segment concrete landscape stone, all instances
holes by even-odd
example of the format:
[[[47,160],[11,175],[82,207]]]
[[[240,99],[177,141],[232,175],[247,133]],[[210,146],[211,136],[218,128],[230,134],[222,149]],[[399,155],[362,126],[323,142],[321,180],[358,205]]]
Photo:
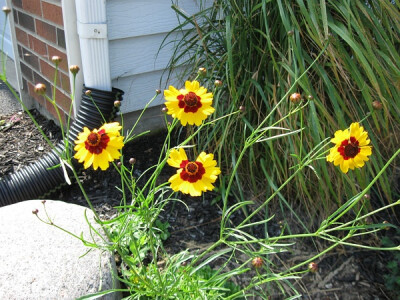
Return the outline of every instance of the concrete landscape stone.
[[[38,219],[31,211],[38,209],[38,215],[43,219],[47,219],[41,200],[30,200],[0,208],[0,299],[75,299],[85,295],[119,287],[112,274],[117,274],[113,256],[107,251],[102,252],[96,248],[84,255],[90,249],[78,239],[53,226],[45,224]],[[93,219],[93,213],[85,207],[58,201],[47,200],[45,205],[49,216],[55,224],[79,236],[83,233],[84,238],[91,240],[89,227],[84,216],[85,209],[89,220]],[[120,294],[112,293],[97,299],[120,299]],[[98,225],[93,220],[90,224]]]

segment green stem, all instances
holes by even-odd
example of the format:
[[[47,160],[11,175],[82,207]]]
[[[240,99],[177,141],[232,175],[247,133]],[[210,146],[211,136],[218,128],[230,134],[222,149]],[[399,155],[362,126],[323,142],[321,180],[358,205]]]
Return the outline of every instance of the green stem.
[[[353,223],[366,218],[379,212],[395,206],[398,205],[400,205],[400,199],[395,202],[388,205],[382,207],[364,215],[356,218],[356,219],[330,229],[326,229],[322,232],[326,233],[334,231],[337,231],[352,224]]]
[[[4,82],[6,79],[6,56],[4,52],[3,53],[4,48],[4,44],[5,34],[4,34],[6,30],[7,20],[7,13],[4,22],[3,29],[2,33],[3,32],[1,43],[1,50],[2,68],[2,78]]]
[[[319,229],[319,231],[321,231],[328,227],[330,224],[334,223],[349,211],[371,188],[373,185],[385,171],[386,169],[400,152],[400,147],[395,153],[388,161],[385,165],[378,173],[366,188],[358,195],[358,199],[355,201],[340,213],[339,215],[329,222],[324,226]]]
[[[212,245],[194,259],[193,260],[190,265],[191,267],[193,266],[206,255],[210,252],[214,250],[217,247],[224,243],[225,242],[221,239],[220,239]]]
[[[71,232],[59,226],[52,222],[52,221],[47,214],[47,212],[46,211],[46,215],[49,221],[47,222],[42,219],[36,214],[36,216],[39,220],[45,224],[56,227],[58,229],[59,229],[64,232],[82,241],[82,242],[86,242],[79,236],[78,236]]]
[[[72,73],[73,75],[72,88],[70,96],[71,102],[69,109],[68,118],[67,117],[66,137],[65,141],[66,149],[69,149],[69,136],[70,124],[73,106],[74,105],[75,95],[76,77],[76,73]],[[68,150],[66,154],[68,161],[70,158],[70,154]]]

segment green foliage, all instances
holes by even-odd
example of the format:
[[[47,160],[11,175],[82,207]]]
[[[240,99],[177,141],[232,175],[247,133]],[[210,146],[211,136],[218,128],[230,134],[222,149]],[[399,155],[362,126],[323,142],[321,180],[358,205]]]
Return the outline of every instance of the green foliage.
[[[198,147],[211,149],[217,156],[225,174],[229,174],[234,167],[233,161],[237,158],[249,134],[273,109],[281,97],[289,91],[301,93],[308,106],[301,112],[282,122],[279,126],[292,130],[304,128],[301,134],[277,141],[254,144],[239,167],[237,176],[232,192],[236,199],[256,198],[271,193],[288,178],[290,171],[315,144],[334,134],[337,130],[347,128],[351,122],[363,120],[367,116],[371,116],[361,124],[369,131],[375,158],[362,170],[345,175],[322,160],[316,161],[280,193],[280,198],[291,203],[301,201],[305,213],[309,213],[310,220],[317,212],[323,218],[354,194],[362,190],[379,171],[384,163],[395,151],[399,145],[400,103],[400,61],[398,51],[400,43],[400,12],[398,3],[392,4],[388,1],[333,1],[273,0],[269,1],[249,0],[216,0],[212,6],[193,16],[186,15],[179,7],[179,1],[173,7],[182,23],[173,32],[181,32],[183,38],[176,41],[176,52],[170,63],[170,67],[185,66],[182,77],[186,78],[200,66],[208,69],[207,79],[211,87],[216,79],[223,80],[224,86],[215,95],[215,119],[234,111],[242,104],[245,108],[243,123],[232,117],[222,120],[197,137]],[[389,173],[380,178],[377,190],[382,204],[393,201]],[[288,99],[286,104],[280,106],[265,125],[269,126],[290,111],[293,106]],[[327,44],[327,49],[310,71],[293,86],[295,82]],[[380,111],[373,111],[373,101],[381,101],[384,108]],[[267,168],[255,168],[261,159]],[[266,137],[272,137],[276,132],[268,132]],[[244,195],[245,190],[253,191],[248,195]]]
[[[391,259],[387,264],[388,274],[384,274],[385,284],[386,288],[400,296],[400,251],[396,251],[391,253]],[[381,241],[382,245],[386,247],[391,247],[395,246],[400,243],[400,230],[398,227],[395,232],[398,234],[390,238],[386,236]]]
[[[145,267],[132,269],[124,272],[125,277],[129,278],[130,283],[132,283],[131,289],[136,293],[131,299],[210,299],[223,299],[240,291],[240,287],[230,281],[224,280],[216,280],[218,277],[218,271],[212,269],[207,265],[195,272],[191,272],[194,268],[190,266],[183,266],[181,259],[185,259],[183,255],[178,255],[171,258],[174,263],[168,266],[160,272],[157,266],[149,265]],[[244,299],[239,297],[235,299]]]

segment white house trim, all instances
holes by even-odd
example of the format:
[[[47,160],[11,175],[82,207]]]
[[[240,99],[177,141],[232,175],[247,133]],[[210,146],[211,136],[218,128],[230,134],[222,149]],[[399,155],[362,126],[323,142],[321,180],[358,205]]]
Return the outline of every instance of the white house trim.
[[[63,0],[62,5],[64,28],[65,37],[66,45],[66,50],[68,61],[68,66],[74,65],[78,65],[82,70],[82,64],[79,41],[79,37],[77,31],[76,7],[74,0]],[[76,117],[77,110],[80,104],[81,99],[82,87],[84,83],[83,71],[79,71],[76,77],[75,84],[75,92],[73,96],[75,101],[74,106],[74,114]],[[74,77],[70,76],[70,86],[73,87],[73,78]]]

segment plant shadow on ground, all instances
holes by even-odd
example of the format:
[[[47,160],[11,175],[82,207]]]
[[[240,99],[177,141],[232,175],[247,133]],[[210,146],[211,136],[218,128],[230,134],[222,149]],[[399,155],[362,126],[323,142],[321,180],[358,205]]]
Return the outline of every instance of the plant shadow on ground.
[[[399,296],[385,288],[385,276],[389,271],[386,265],[395,258],[392,253],[369,251],[344,246],[340,246],[318,260],[318,272],[304,274],[301,279],[293,282],[303,299],[395,299]],[[221,210],[214,200],[219,195],[215,192],[209,192],[202,198],[194,198],[177,194],[186,205],[173,201],[166,206],[160,217],[161,221],[169,223],[170,236],[164,243],[165,248],[171,255],[187,249],[192,251],[205,249],[219,238]],[[28,164],[41,157],[49,148],[27,115],[22,112],[0,117],[7,123],[12,123],[9,127],[0,129],[0,176],[17,171],[19,167]],[[113,207],[120,205],[121,193],[115,188],[120,186],[119,174],[111,168],[105,171],[84,170],[80,177],[88,195],[101,218],[108,219],[115,217],[118,212]],[[148,168],[157,163],[165,135],[162,131],[156,134],[144,136],[124,147],[124,162],[127,166],[131,157],[135,158],[135,175],[139,176]],[[276,272],[280,272],[311,257],[327,246],[323,241],[299,240],[285,252],[274,254],[269,257],[272,269]],[[48,198],[59,200],[80,205],[87,206],[77,184],[64,186]],[[280,220],[290,220],[290,216],[281,216],[278,209],[274,219],[268,223],[268,235],[279,235],[281,230],[285,230]],[[54,141],[60,137],[59,130],[52,122],[34,113],[40,125]],[[254,272],[248,272],[232,279],[235,283],[242,286],[250,280]],[[167,181],[174,171],[166,167],[160,176],[159,181]],[[395,240],[397,235],[394,229],[382,232],[390,240]],[[234,224],[245,217],[239,210],[231,219]],[[260,238],[264,237],[264,227],[259,227],[252,233]],[[383,235],[369,241],[370,245],[379,244]],[[296,222],[289,221],[292,230],[296,230]],[[211,267],[218,266],[223,263],[216,260]],[[234,261],[227,268],[235,268]],[[271,299],[282,299],[280,295]]]

